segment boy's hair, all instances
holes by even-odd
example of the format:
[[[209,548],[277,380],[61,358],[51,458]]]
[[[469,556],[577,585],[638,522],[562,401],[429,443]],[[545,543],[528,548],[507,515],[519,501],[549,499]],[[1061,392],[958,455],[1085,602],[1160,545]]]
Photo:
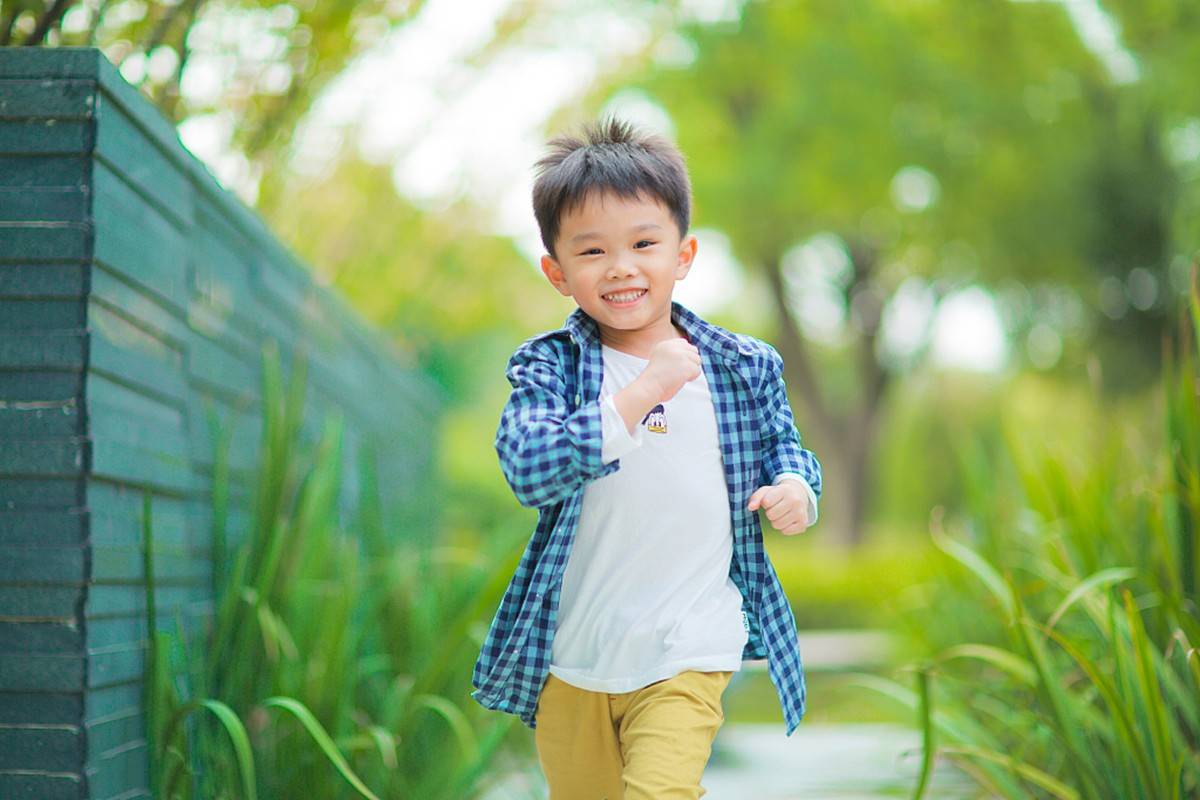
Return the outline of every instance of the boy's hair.
[[[690,227],[691,187],[683,156],[677,147],[663,136],[642,133],[627,122],[611,117],[606,121],[585,124],[581,138],[565,134],[554,137],[548,143],[549,153],[536,162],[537,177],[533,187],[533,204],[543,243],[550,256],[557,258],[554,247],[560,228],[561,216],[580,206],[592,192],[611,192],[628,199],[646,195],[663,203],[673,216],[682,238]]]

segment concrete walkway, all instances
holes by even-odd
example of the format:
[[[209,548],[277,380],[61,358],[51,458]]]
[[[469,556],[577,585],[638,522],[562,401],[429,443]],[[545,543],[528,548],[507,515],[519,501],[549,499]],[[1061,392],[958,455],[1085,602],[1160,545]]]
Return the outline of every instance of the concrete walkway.
[[[790,738],[784,735],[781,724],[740,724],[723,727],[714,743],[714,753],[702,780],[706,800],[859,800],[910,797],[920,771],[921,754],[919,732],[903,726],[871,723],[814,724],[802,722]],[[935,763],[934,779],[925,798],[973,798],[971,783],[951,763]]]
[[[920,767],[920,739],[917,731],[901,726],[882,724],[824,724],[802,723],[790,738],[784,735],[781,723],[726,725],[717,735],[711,760],[701,782],[705,800],[875,800],[911,797]],[[512,773],[493,785],[484,800],[546,800],[548,793],[541,771],[534,764],[532,768]],[[938,762],[926,797],[930,800],[960,800],[981,796],[978,789],[949,762]]]

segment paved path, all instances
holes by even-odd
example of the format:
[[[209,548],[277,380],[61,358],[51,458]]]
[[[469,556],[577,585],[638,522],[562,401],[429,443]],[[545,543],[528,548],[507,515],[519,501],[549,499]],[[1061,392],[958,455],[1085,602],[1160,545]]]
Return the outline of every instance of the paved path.
[[[885,724],[818,724],[802,722],[790,738],[783,735],[782,723],[726,725],[718,734],[713,755],[701,783],[706,790],[705,800],[877,800],[910,797],[920,768],[920,740],[917,731],[901,726]],[[485,800],[545,800],[548,795],[540,770],[534,769],[512,774],[492,787]],[[925,797],[931,800],[964,800],[978,796],[970,781],[948,762],[937,763],[934,779]]]
[[[911,728],[892,724],[860,723],[815,724],[802,722],[790,738],[784,735],[782,724],[742,724],[726,726],[719,733],[702,784],[708,791],[704,800],[857,800],[910,797],[921,765],[920,734]],[[936,763],[935,776],[926,799],[972,798],[971,784],[951,763]]]

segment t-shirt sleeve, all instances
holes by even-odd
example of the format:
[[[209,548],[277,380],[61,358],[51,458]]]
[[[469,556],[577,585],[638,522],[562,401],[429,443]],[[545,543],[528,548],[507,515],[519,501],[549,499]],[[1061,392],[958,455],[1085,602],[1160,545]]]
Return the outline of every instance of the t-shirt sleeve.
[[[601,404],[602,438],[601,461],[606,464],[625,455],[643,444],[644,430],[640,424],[636,426],[633,435],[629,431],[625,421],[615,404],[614,395],[608,393]]]

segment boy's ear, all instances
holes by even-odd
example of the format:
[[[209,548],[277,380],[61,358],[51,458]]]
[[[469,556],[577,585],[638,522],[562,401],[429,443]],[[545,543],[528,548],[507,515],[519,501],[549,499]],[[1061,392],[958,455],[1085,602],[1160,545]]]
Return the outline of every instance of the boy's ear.
[[[698,247],[698,241],[695,235],[689,234],[681,241],[678,253],[678,261],[675,276],[677,281],[683,279],[688,273],[693,263]]]
[[[543,273],[549,281],[562,295],[567,296],[571,294],[560,266],[553,257],[544,253],[540,260],[540,266]]]

